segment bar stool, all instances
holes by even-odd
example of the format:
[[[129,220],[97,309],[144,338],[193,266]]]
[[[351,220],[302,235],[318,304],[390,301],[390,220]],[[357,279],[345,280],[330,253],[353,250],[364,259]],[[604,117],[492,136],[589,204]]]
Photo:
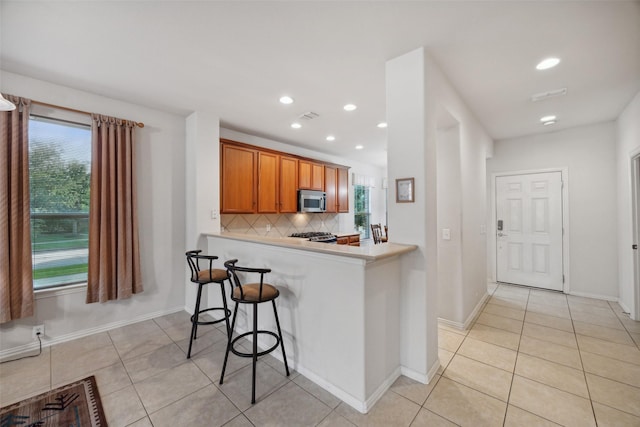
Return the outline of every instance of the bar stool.
[[[198,325],[207,325],[214,324],[225,321],[228,337],[230,329],[229,320],[231,312],[227,307],[224,282],[229,278],[228,272],[223,269],[213,269],[213,261],[219,257],[208,255],[200,255],[201,250],[193,250],[186,252],[187,261],[191,271],[191,282],[198,284],[198,290],[194,313],[191,317],[191,321],[192,325],[188,353],[186,357],[190,359],[193,341],[197,338],[197,331]],[[210,283],[219,283],[222,294],[223,307],[214,307],[200,310],[202,287]],[[210,311],[223,311],[224,315],[223,318],[211,321],[200,321],[199,315]],[[201,270],[200,265],[200,260],[204,260],[208,261],[208,269]]]
[[[233,289],[231,299],[235,301],[235,305],[227,347],[219,384],[223,384],[225,370],[230,351],[241,357],[253,357],[252,395],[251,404],[255,403],[256,364],[258,357],[269,353],[276,349],[280,343],[287,377],[290,375],[275,301],[279,294],[278,289],[268,283],[264,283],[264,274],[271,272],[271,269],[261,268],[252,268],[236,266],[237,258],[224,263],[232,282]],[[243,333],[232,339],[233,335],[239,303],[253,305],[253,327],[251,331]],[[271,331],[258,330],[258,304],[271,301],[272,303],[278,334]],[[247,353],[236,350],[233,345],[240,339],[251,334],[253,338],[253,346],[252,353]],[[258,334],[265,334],[273,336],[276,340],[275,344],[267,350],[258,352],[257,342]],[[242,285],[236,272],[253,273],[260,274],[260,282]]]

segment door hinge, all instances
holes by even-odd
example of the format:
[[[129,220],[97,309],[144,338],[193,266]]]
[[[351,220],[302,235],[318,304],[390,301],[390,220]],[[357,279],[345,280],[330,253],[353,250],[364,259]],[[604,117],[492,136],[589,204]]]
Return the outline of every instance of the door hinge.
[[[638,245],[637,244],[633,244],[632,247],[633,250],[637,250],[638,249]]]
[[[562,275],[562,282],[564,285],[565,281],[565,277],[566,276]]]

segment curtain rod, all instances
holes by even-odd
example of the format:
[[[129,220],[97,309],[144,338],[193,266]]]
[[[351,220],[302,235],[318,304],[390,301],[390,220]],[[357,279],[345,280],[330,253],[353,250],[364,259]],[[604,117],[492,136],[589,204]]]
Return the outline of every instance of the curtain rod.
[[[82,114],[86,114],[91,115],[92,113],[84,111],[66,107],[56,105],[42,102],[33,100],[31,101],[33,104],[37,104],[45,107],[49,107],[63,110]],[[144,128],[144,123],[140,122],[133,122],[140,128]]]

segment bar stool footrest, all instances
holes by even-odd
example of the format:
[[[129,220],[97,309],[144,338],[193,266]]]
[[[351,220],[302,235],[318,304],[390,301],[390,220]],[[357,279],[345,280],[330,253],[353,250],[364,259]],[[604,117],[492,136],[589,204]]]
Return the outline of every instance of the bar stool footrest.
[[[236,355],[242,357],[253,357],[253,353],[248,353],[239,351],[234,348],[234,345],[238,340],[247,336],[252,336],[254,331],[250,331],[241,334],[236,337],[231,341],[231,345],[230,350]],[[273,336],[276,340],[274,345],[268,349],[257,353],[257,357],[265,355],[271,352],[277,348],[280,344],[280,340],[277,334],[271,331],[262,330],[258,330],[256,334],[265,334]]]
[[[226,311],[226,316],[225,316],[220,319],[215,320],[211,321],[202,321],[198,320],[197,323],[199,325],[209,325],[218,323],[224,321],[231,316],[231,312],[229,309],[225,309],[221,307],[217,307],[213,308],[209,308],[204,310],[201,310],[197,313],[198,317],[202,314],[211,311]],[[196,316],[195,314],[190,317],[191,322],[193,323]]]

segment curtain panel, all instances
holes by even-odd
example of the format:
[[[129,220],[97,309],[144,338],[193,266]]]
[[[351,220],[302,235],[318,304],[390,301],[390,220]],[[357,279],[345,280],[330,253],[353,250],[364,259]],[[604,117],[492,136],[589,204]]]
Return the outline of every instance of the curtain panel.
[[[90,198],[88,279],[86,303],[125,299],[143,291],[140,271],[135,168],[135,122],[115,118],[92,113],[92,152]]]
[[[17,108],[12,111],[0,111],[0,279],[0,323],[31,316],[34,312],[34,302],[30,223],[29,162],[28,128],[30,100],[4,94],[6,99],[15,104]]]

